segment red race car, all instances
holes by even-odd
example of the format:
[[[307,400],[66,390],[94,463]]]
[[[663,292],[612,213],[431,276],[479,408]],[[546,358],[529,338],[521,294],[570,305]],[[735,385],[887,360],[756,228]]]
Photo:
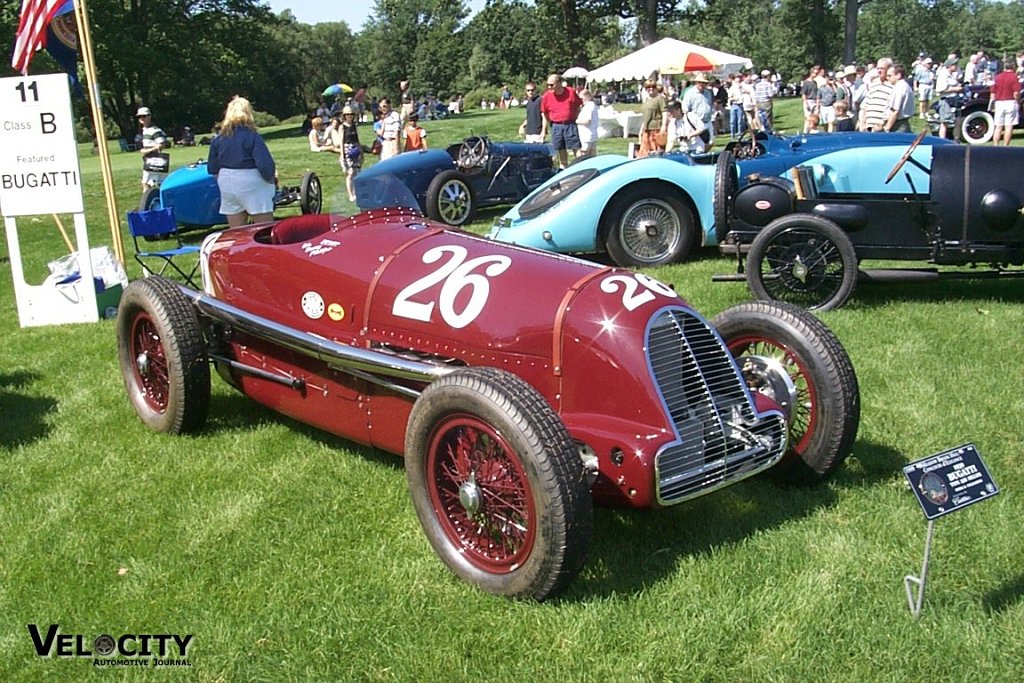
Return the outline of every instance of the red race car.
[[[493,594],[542,600],[565,586],[582,569],[591,535],[593,501],[639,507],[671,506],[771,468],[790,479],[816,480],[828,476],[850,452],[859,424],[859,392],[854,370],[840,342],[818,319],[786,303],[758,302],[733,307],[709,323],[666,285],[645,275],[491,241],[427,222],[414,210],[369,211],[350,218],[312,214],[210,235],[201,250],[202,292],[155,276],[130,283],[120,305],[117,327],[120,365],[131,404],[145,424],[164,433],[200,430],[208,413],[211,363],[227,383],[274,410],[347,439],[404,455],[411,498],[427,537],[440,558],[455,574]]]

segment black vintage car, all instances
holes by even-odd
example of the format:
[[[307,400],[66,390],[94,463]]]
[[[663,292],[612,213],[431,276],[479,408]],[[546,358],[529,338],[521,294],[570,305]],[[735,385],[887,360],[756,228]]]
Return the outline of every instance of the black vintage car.
[[[955,121],[951,131],[955,140],[971,144],[979,145],[991,142],[994,133],[995,121],[990,109],[991,88],[987,86],[969,86],[956,95],[946,98],[955,113]],[[933,132],[937,133],[939,126],[939,102],[936,102],[928,114],[928,122]],[[1018,118],[1017,128],[1024,126],[1024,110]]]
[[[909,148],[894,146],[848,149],[824,154],[793,168],[786,178],[756,178],[737,192],[734,174],[723,172],[722,211],[729,225],[721,250],[738,258],[738,275],[715,276],[717,281],[745,279],[756,297],[792,302],[812,309],[826,310],[843,305],[860,279],[925,279],[945,277],[1024,276],[1024,178],[1018,170],[1024,165],[1024,149],[1015,147],[980,147],[927,144],[923,132]],[[904,269],[861,269],[861,261],[867,259],[915,261],[927,266]],[[721,169],[730,169],[731,159],[719,159]],[[964,266],[957,270],[936,266]]]
[[[454,226],[463,226],[473,221],[478,208],[518,202],[555,173],[552,146],[544,143],[493,142],[482,136],[472,136],[443,150],[427,150],[404,153],[378,163],[360,173],[355,179],[358,206],[364,210],[386,208],[395,199],[395,182],[404,185],[414,198],[420,211],[434,220]]]

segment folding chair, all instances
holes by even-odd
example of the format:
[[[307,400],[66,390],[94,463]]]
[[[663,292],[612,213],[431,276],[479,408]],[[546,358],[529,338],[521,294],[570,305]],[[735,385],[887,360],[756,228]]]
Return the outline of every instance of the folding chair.
[[[191,256],[201,251],[199,246],[182,244],[172,208],[165,208],[146,211],[129,211],[127,215],[129,229],[135,248],[135,257],[142,267],[145,276],[154,272],[162,276],[168,268],[174,269],[192,288],[199,288],[193,280],[199,266],[198,257],[187,271],[173,260],[179,257]],[[159,250],[140,250],[139,238],[145,238],[169,240],[173,239],[178,245],[174,248]],[[158,259],[163,261],[158,272],[147,266],[147,259]]]

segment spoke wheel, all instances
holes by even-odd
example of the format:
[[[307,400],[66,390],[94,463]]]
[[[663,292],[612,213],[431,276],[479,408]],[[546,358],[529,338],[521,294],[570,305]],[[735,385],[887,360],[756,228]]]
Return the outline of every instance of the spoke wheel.
[[[697,241],[693,214],[681,201],[664,193],[659,194],[647,188],[633,188],[616,198],[603,218],[603,231],[606,236],[606,248],[613,261],[619,266],[636,267],[663,265],[681,260],[691,252]]]
[[[439,221],[451,226],[460,227],[470,223],[475,218],[477,203],[475,192],[472,186],[461,173],[454,171],[445,171],[435,177],[428,188],[426,197],[427,207],[426,213],[431,219]]]
[[[562,589],[582,568],[592,531],[592,505],[583,465],[576,447],[561,421],[540,394],[518,376],[492,368],[463,368],[430,384],[414,404],[406,433],[405,458],[411,497],[423,530],[438,556],[455,574],[486,591],[508,597],[543,600]]]
[[[435,429],[428,447],[428,484],[431,501],[440,516],[442,527],[450,542],[464,550],[467,560],[478,569],[488,572],[507,572],[527,559],[533,549],[536,531],[536,514],[529,482],[510,445],[493,428],[471,415],[457,414],[447,418]]]
[[[794,396],[776,394],[784,384],[771,376],[771,372],[784,372],[790,380],[786,385],[795,389],[795,399],[787,408],[789,423],[789,443],[787,453],[777,471],[788,480],[802,482],[819,480],[828,476],[840,465],[852,449],[859,426],[860,406],[858,381],[849,356],[833,333],[810,313],[792,305],[760,301],[735,306],[716,316],[712,322],[734,357],[752,393],[761,393],[782,406]]]
[[[319,177],[314,172],[308,172],[303,177],[300,186],[300,209],[303,214],[320,214],[322,206],[322,186]]]
[[[125,290],[118,309],[118,350],[119,362],[128,397],[136,413],[145,424],[156,431],[168,433],[182,433],[198,430],[206,420],[210,394],[210,375],[204,338],[195,312],[191,304],[172,282],[158,276],[132,281]]]
[[[748,255],[748,281],[751,291],[757,298],[789,302],[806,308],[824,311],[839,307],[848,299],[856,284],[858,264],[854,247],[846,235],[833,221],[807,214],[793,214],[774,221],[757,234]]]

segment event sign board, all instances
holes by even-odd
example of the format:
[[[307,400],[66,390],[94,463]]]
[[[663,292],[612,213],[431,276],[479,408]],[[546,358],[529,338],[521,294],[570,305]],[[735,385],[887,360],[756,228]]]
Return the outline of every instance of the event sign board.
[[[927,520],[932,520],[994,496],[999,492],[974,444],[965,444],[904,466],[903,472],[920,504]]]
[[[80,213],[84,211],[81,180],[67,75],[60,73],[37,76],[0,79],[0,196],[0,212],[4,216],[22,216],[53,213]]]
[[[81,322],[94,322],[98,319],[97,298],[85,220],[81,173],[75,136],[68,78],[64,73],[35,76],[0,78],[0,214],[4,219],[19,319],[21,327]],[[78,276],[46,281],[41,285],[30,285],[25,279],[18,234],[17,217],[61,213],[74,215],[76,251],[85,258],[78,258]]]

